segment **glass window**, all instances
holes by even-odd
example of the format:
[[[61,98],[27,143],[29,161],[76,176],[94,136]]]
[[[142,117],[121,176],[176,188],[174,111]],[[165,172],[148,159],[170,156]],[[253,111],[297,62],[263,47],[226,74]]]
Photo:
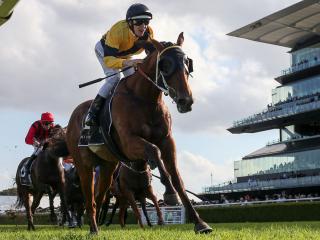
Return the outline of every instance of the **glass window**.
[[[254,175],[269,174],[294,171],[309,170],[320,168],[320,163],[319,159],[320,153],[320,149],[313,150],[293,153],[284,154],[280,155],[263,157],[252,159],[237,161],[234,162],[235,172],[234,170],[235,177],[242,177]]]
[[[318,75],[289,84],[284,86],[278,87],[272,90],[272,104],[276,104],[280,102],[281,101],[285,101],[289,99],[294,97],[298,97],[298,98],[318,93],[320,93],[320,75]]]

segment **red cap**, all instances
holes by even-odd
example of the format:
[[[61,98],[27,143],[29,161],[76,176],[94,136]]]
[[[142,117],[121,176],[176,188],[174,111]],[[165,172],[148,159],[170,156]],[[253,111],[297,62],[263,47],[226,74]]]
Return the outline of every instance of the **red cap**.
[[[41,117],[41,121],[50,122],[54,122],[54,118],[53,114],[49,112],[44,112],[46,113],[42,113]]]

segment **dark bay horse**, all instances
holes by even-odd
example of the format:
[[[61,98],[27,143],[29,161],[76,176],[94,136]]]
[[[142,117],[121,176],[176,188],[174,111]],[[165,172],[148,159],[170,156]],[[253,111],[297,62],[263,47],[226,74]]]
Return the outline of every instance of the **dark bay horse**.
[[[151,184],[152,176],[151,170],[146,162],[140,161],[129,163],[127,164],[121,163],[120,168],[114,179],[110,188],[111,194],[116,197],[116,202],[113,207],[112,212],[110,219],[106,225],[110,225],[114,216],[115,212],[118,206],[120,208],[119,215],[119,220],[121,227],[125,227],[125,217],[128,206],[130,205],[141,228],[144,228],[142,223],[142,219],[135,200],[139,201],[147,222],[148,226],[152,226],[147,213],[146,206],[146,198],[150,199],[153,203],[155,207],[157,213],[158,219],[158,225],[163,225],[164,223],[163,216],[158,203]],[[104,222],[108,209],[110,201],[109,193],[107,193],[106,201],[104,203],[102,208],[104,211],[102,214],[101,218],[102,223]]]
[[[171,97],[177,105],[177,109],[181,113],[189,112],[193,103],[192,93],[188,83],[189,71],[191,62],[181,49],[184,39],[182,32],[175,45],[165,46],[155,40],[150,40],[155,50],[148,55],[142,64],[138,66],[138,71],[121,81],[115,91],[112,103],[112,118],[114,130],[113,136],[118,146],[125,156],[132,161],[146,161],[155,163],[158,167],[162,177],[162,182],[169,193],[175,193],[176,189],[187,213],[188,220],[195,224],[195,232],[200,233],[212,232],[211,227],[203,221],[190,203],[177,167],[176,148],[171,129],[171,116],[163,100],[163,92]],[[100,209],[104,196],[112,181],[112,176],[119,160],[106,148],[107,158],[102,158],[94,153],[87,147],[78,147],[82,123],[90,105],[90,100],[79,105],[73,112],[69,121],[66,139],[70,153],[73,158],[81,180],[81,184],[86,201],[86,208],[90,223],[90,233],[98,233],[96,214]],[[93,167],[100,164],[100,175],[95,199],[94,190]],[[172,189],[171,180],[174,187]]]
[[[49,197],[51,214],[50,216],[52,221],[56,218],[54,211],[53,202],[54,197],[58,193],[61,199],[61,207],[63,215],[63,218],[68,218],[66,210],[65,195],[64,186],[65,182],[64,175],[64,170],[61,161],[61,157],[69,155],[65,141],[65,129],[58,125],[56,125],[50,133],[48,140],[44,145],[43,149],[34,160],[31,169],[32,186],[22,185],[20,179],[21,168],[28,158],[23,159],[18,166],[16,175],[17,193],[17,207],[25,206],[28,224],[28,230],[35,230],[33,220],[33,216],[37,207],[38,207],[43,194],[48,193]],[[33,196],[32,206],[31,204],[31,196]]]
[[[66,179],[65,185],[66,193],[65,193],[67,205],[67,209],[71,216],[76,218],[76,226],[80,228],[82,227],[82,217],[84,213],[84,205],[85,201],[82,192],[80,184],[80,179],[78,175],[75,167],[73,167],[68,170],[65,170],[65,181]]]

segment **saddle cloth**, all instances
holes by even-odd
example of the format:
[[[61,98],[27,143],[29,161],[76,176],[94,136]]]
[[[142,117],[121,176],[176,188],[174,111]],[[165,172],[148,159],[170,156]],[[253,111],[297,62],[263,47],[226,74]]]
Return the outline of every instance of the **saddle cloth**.
[[[31,187],[33,184],[32,185],[31,170],[34,163],[34,161],[32,162],[30,166],[30,170],[28,172],[27,168],[27,164],[29,160],[30,162],[30,158],[29,158],[25,161],[24,161],[22,166],[20,170],[20,181],[21,185],[23,185]]]
[[[78,145],[80,147],[84,147],[82,146],[88,147],[91,149],[95,149],[95,151],[99,151],[99,148],[107,147],[110,152],[118,159],[121,161],[127,162],[131,161],[122,153],[112,137],[112,133],[114,130],[112,123],[112,117],[111,112],[113,96],[116,89],[119,84],[124,78],[114,85],[107,97],[98,117],[99,126],[95,126],[89,127],[84,124],[84,117],[82,124],[83,127],[81,131],[81,134]]]

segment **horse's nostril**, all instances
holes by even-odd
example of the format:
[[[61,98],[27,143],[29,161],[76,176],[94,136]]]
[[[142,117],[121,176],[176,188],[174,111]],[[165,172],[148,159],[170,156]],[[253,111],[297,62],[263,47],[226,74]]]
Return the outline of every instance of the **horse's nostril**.
[[[184,98],[181,98],[177,100],[177,104],[183,106],[187,105],[191,105],[193,104],[193,100],[192,97],[188,97]]]
[[[187,101],[186,100],[185,98],[180,98],[179,100],[178,98],[177,104],[180,105],[185,105]]]

